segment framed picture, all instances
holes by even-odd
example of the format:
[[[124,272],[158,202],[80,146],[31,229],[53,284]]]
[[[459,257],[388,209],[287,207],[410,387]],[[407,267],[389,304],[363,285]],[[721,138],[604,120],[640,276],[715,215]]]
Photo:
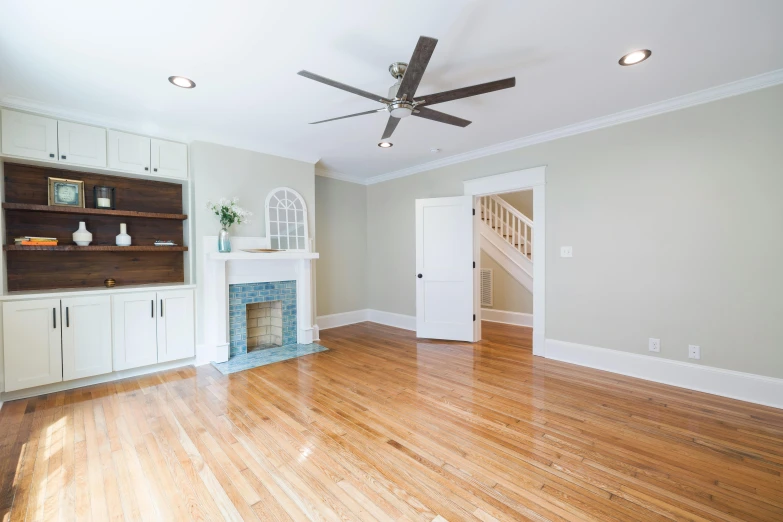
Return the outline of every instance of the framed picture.
[[[48,204],[51,206],[65,206],[85,208],[84,187],[84,182],[82,181],[50,177],[48,180]]]

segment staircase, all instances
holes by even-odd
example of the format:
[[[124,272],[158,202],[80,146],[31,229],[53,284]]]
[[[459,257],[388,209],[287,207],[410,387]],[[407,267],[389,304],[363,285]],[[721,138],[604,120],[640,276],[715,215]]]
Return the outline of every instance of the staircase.
[[[511,275],[531,292],[533,292],[533,221],[498,196],[491,195],[479,197],[480,216],[481,248]]]

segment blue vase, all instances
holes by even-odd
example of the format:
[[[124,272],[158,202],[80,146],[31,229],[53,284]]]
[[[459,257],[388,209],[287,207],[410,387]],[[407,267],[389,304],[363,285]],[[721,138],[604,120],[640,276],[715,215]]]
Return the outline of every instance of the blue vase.
[[[218,240],[218,251],[221,253],[231,253],[231,246],[229,234],[226,228],[222,228],[219,233]]]

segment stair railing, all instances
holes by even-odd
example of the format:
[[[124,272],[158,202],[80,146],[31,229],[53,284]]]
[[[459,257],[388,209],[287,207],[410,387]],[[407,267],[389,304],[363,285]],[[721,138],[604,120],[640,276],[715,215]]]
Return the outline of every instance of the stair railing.
[[[533,260],[532,244],[533,236],[533,221],[497,195],[480,196],[481,219],[508,243],[523,255]]]

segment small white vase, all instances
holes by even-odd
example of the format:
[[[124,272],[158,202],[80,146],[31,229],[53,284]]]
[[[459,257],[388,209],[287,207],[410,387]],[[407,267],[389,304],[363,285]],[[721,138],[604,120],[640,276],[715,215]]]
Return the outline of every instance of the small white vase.
[[[127,228],[125,223],[120,224],[120,234],[116,236],[116,246],[131,246],[131,237],[127,233]]]
[[[85,222],[79,222],[79,226],[78,230],[73,233],[72,236],[73,241],[79,246],[87,246],[91,243],[93,236],[86,228]]]

